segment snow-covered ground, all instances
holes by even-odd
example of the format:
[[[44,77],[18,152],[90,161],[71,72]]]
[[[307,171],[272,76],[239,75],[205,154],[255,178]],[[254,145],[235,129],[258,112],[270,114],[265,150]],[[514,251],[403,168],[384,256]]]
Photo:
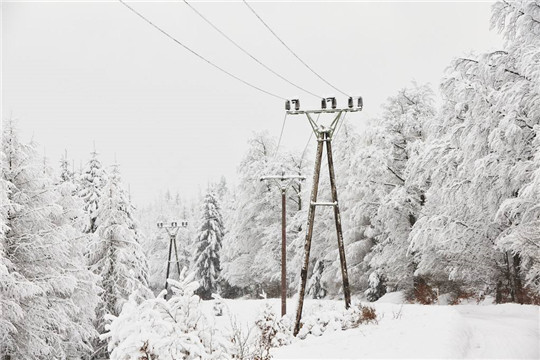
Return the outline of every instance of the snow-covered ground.
[[[536,306],[511,304],[499,305],[461,305],[455,306],[437,305],[429,306],[406,304],[401,304],[399,295],[390,294],[379,301],[370,305],[376,309],[379,319],[377,324],[362,325],[356,329],[332,331],[328,330],[318,337],[309,334],[305,340],[293,339],[293,344],[272,350],[272,354],[275,359],[288,359],[305,358],[318,359],[341,358],[466,358],[485,359],[489,358],[520,359],[540,359],[540,308]],[[224,300],[227,309],[225,316],[215,318],[217,327],[231,329],[231,316],[244,331],[248,330],[267,301],[278,314],[280,310],[279,298],[266,300]],[[324,311],[339,310],[343,308],[343,302],[326,300],[306,300],[304,316]],[[291,316],[295,314],[296,301],[291,298],[288,302],[288,311]],[[212,314],[212,302],[206,302],[202,305],[208,314]]]

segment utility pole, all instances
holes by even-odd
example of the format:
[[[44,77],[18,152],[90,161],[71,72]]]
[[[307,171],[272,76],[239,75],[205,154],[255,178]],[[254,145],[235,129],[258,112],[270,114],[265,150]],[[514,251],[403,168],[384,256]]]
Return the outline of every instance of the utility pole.
[[[165,284],[165,291],[168,287],[168,283],[167,281],[169,277],[170,271],[170,267],[172,262],[176,262],[178,274],[180,277],[181,272],[179,259],[178,254],[176,238],[179,229],[178,222],[174,221],[168,225],[161,222],[156,223],[159,229],[165,229],[169,237],[169,246],[167,266]],[[180,226],[184,228],[188,225],[187,221],[181,221]],[[171,261],[171,258],[173,249],[174,247],[174,252],[176,261]]]
[[[286,175],[283,169],[281,175],[267,176],[260,177],[260,181],[265,181],[270,180],[275,182],[281,190],[282,210],[282,231],[281,254],[281,316],[283,317],[286,313],[287,286],[286,265],[286,190],[294,180],[299,181],[305,180],[305,177],[298,175]]]
[[[321,110],[299,110],[298,106],[294,110],[290,110],[290,104],[286,104],[287,115],[300,115],[305,114],[317,139],[317,148],[312,190],[309,207],[306,236],[304,250],[304,259],[301,271],[301,284],[295,326],[293,334],[296,336],[300,329],[303,306],[309,261],[309,257],[313,232],[315,213],[316,206],[328,206],[333,207],[341,269],[345,306],[348,310],[351,301],[350,296],[350,290],[347,270],[340,211],[337,193],[331,143],[333,136],[339,121],[343,119],[343,115],[348,112],[357,112],[362,110],[363,106],[363,101],[360,96],[356,107],[352,97],[348,99],[348,108],[337,109],[337,103],[335,98],[330,98],[322,99]],[[324,143],[326,145],[328,166],[329,170],[332,202],[317,202],[318,189]],[[327,126],[319,125],[313,119],[311,115],[316,114],[325,114],[328,113],[335,114],[333,121]],[[327,109],[327,102],[331,102],[331,109]]]

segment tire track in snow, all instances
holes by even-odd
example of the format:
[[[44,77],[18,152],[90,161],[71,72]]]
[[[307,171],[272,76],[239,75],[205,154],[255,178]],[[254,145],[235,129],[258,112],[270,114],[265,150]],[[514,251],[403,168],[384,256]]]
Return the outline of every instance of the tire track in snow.
[[[484,307],[463,305],[455,307],[456,311],[460,314],[468,325],[467,332],[470,336],[468,349],[465,358],[484,359],[540,359],[540,308],[536,306],[527,306],[526,311],[516,311],[515,304]]]

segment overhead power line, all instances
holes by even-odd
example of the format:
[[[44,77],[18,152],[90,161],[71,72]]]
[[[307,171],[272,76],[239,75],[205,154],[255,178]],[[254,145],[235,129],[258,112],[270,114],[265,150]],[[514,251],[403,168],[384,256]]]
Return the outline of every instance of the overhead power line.
[[[320,99],[322,96],[316,94],[294,83],[265,64],[246,50],[235,41],[231,38],[215,25],[199,11],[191,4],[186,0],[178,0],[184,2],[192,10],[207,23],[231,43],[245,54],[267,70],[276,76],[285,81],[291,85],[304,92]]]
[[[281,42],[284,47],[289,50],[293,56],[294,56],[306,67],[314,74],[320,79],[335,90],[348,97],[351,96],[336,87],[320,75],[310,66],[304,61],[284,42],[270,27],[258,14],[247,2],[246,0],[243,0],[244,3],[250,10],[260,21],[274,36],[277,40]]]
[[[276,158],[278,153],[279,149],[281,143],[284,130],[288,113],[286,111],[285,114],[282,124],[282,125],[278,142],[274,156],[274,160]]]
[[[283,100],[287,100],[287,99],[275,94],[265,90],[235,75],[214,63],[190,48],[184,44],[154,23],[147,18],[139,12],[130,6],[122,0],[117,0],[127,8],[149,24],[150,25],[186,50],[220,71],[250,87],[273,97]]]

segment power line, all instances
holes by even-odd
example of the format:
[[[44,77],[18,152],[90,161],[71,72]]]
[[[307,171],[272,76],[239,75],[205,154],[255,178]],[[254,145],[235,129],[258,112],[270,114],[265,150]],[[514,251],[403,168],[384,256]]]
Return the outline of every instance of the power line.
[[[283,120],[283,121],[279,138],[275,153],[274,158],[274,160],[277,156],[279,148],[281,143],[284,130],[287,117],[288,113],[286,112],[285,111],[285,116]]]
[[[199,16],[207,23],[225,38],[240,50],[260,65],[270,72],[298,89],[303,91],[317,98],[321,98],[321,96],[314,93],[294,83],[271,68],[265,64],[246,50],[216,26],[207,18],[192,5],[186,0],[181,0],[195,12]]]
[[[339,133],[339,132],[345,121],[347,114],[346,112],[343,116],[342,120],[339,125],[336,131],[333,136],[334,140],[336,138]]]
[[[302,155],[300,161],[301,163],[307,150],[307,148],[313,135],[313,132],[310,132],[310,135],[302,153]],[[320,113],[317,116],[317,120],[316,118],[315,123],[317,123],[319,121]]]
[[[117,0],[122,4],[145,21],[150,25],[159,31],[173,41],[191,53],[215,68],[250,87],[255,89],[266,94],[282,100],[287,100],[287,99],[275,94],[265,90],[257,86],[252,84],[245,80],[233,74],[209,60],[204,57],[181,42],[154,23],[147,18],[122,0]]]
[[[281,42],[283,46],[289,50],[298,60],[320,79],[335,90],[346,96],[350,97],[350,96],[333,85],[320,75],[311,67],[298,56],[269,26],[247,2],[246,0],[243,0],[244,3],[251,11],[261,22],[274,36],[277,40]]]

